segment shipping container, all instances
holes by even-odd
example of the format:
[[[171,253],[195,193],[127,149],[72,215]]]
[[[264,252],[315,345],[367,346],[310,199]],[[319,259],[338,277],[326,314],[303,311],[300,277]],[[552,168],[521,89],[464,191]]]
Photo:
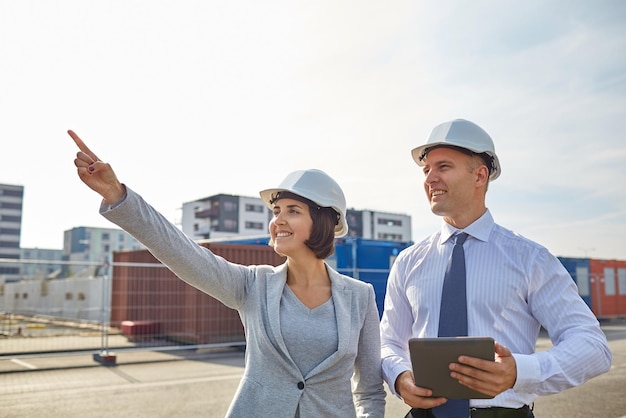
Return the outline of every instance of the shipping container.
[[[626,316],[626,261],[622,260],[612,260],[590,259],[590,266],[592,297],[593,304],[592,308],[595,314],[599,318],[608,318],[622,316]]]
[[[581,297],[590,308],[592,308],[592,298],[590,270],[590,263],[588,258],[578,258],[558,257],[559,260],[568,272],[578,287],[578,292]]]
[[[336,238],[335,245],[335,253],[325,260],[331,267],[343,274],[372,284],[374,288],[378,310],[381,317],[384,307],[384,300],[388,275],[392,265],[399,252],[411,245],[411,242],[366,239],[358,237]],[[219,242],[225,243],[252,245],[268,245],[269,236],[259,236],[259,237],[236,239],[226,239]]]
[[[412,244],[408,242],[390,241],[358,238],[341,238],[336,240],[335,253],[327,259],[327,263],[341,273],[346,275],[372,284],[374,288],[379,315],[382,316],[388,276],[391,268],[398,254]]]
[[[111,325],[121,328],[123,323],[150,323],[152,330],[158,330],[159,335],[152,336],[190,344],[203,344],[245,342],[243,327],[238,312],[227,307],[217,300],[180,280],[146,250],[114,252],[114,266],[112,276],[111,315]],[[257,265],[266,264],[275,266],[283,263],[285,259],[274,252],[269,246],[249,245],[215,244],[204,244],[216,254],[230,261],[245,265]],[[128,337],[135,338],[136,329],[127,327]]]

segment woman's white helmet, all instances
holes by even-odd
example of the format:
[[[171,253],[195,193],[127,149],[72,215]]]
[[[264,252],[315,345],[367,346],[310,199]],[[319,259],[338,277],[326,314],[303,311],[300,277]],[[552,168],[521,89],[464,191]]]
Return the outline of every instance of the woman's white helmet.
[[[419,166],[425,166],[424,160],[430,149],[437,146],[446,146],[459,147],[473,152],[477,154],[486,154],[491,161],[487,164],[490,175],[490,180],[494,180],[501,174],[501,168],[492,139],[481,127],[469,121],[462,119],[457,119],[437,125],[434,129],[433,129],[426,143],[412,150],[412,157]]]
[[[338,183],[327,174],[319,169],[309,169],[291,172],[277,187],[260,191],[260,195],[266,206],[272,209],[274,200],[279,192],[287,191],[293,193],[310,200],[321,207],[329,207],[334,209],[339,216],[338,223],[335,228],[335,237],[341,237],[346,235],[348,231],[348,227],[346,219],[346,201],[342,190]]]

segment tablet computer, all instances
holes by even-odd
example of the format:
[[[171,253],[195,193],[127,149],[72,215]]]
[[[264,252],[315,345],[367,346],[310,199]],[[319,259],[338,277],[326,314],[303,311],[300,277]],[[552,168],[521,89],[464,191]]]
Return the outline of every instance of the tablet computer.
[[[449,363],[458,362],[459,355],[464,355],[494,361],[494,339],[490,337],[441,337],[437,338],[413,338],[409,340],[409,347],[415,382],[416,386],[427,388],[433,391],[433,397],[443,397],[453,399],[490,399],[494,397],[473,390],[460,384],[457,380],[450,376]]]

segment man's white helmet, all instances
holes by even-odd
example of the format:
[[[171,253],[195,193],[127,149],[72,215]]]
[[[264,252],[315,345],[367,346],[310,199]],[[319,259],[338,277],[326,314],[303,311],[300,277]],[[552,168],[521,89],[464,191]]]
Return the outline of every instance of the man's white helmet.
[[[412,157],[419,166],[425,166],[424,160],[430,149],[437,146],[442,146],[457,147],[465,149],[477,154],[486,154],[487,157],[486,161],[490,176],[490,180],[494,180],[501,174],[501,168],[492,139],[481,127],[469,121],[462,119],[457,119],[437,125],[434,129],[433,129],[426,143],[412,150]]]
[[[323,171],[316,169],[309,169],[296,171],[291,173],[282,181],[278,187],[261,191],[260,196],[268,208],[273,209],[273,202],[279,192],[285,191],[293,193],[305,198],[313,202],[321,207],[329,207],[334,209],[339,216],[338,223],[335,228],[335,237],[341,237],[346,235],[348,231],[348,227],[346,219],[346,201],[342,190],[336,181]]]

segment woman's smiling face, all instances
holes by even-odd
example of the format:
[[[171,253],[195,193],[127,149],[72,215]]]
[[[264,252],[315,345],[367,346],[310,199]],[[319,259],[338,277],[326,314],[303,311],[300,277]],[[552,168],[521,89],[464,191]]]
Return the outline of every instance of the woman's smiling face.
[[[298,200],[288,198],[284,198],[274,202],[273,217],[269,224],[269,230],[271,238],[274,244],[274,248],[277,253],[286,256],[292,256],[303,250],[310,252],[312,251],[304,244],[310,237],[313,221],[310,215],[310,209],[308,205]]]

